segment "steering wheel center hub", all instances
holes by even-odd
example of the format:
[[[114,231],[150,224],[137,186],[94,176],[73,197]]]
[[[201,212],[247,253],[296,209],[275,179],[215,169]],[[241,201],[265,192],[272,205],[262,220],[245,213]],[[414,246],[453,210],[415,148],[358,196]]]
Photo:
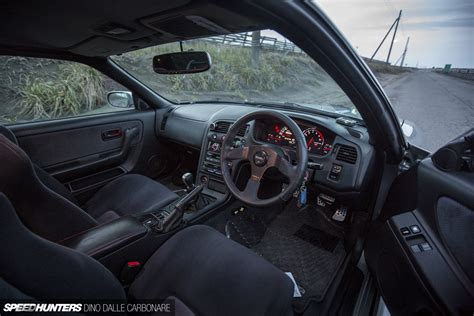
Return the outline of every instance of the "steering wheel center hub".
[[[259,167],[262,167],[266,165],[268,161],[268,154],[264,151],[257,151],[254,155],[253,160],[255,165]]]

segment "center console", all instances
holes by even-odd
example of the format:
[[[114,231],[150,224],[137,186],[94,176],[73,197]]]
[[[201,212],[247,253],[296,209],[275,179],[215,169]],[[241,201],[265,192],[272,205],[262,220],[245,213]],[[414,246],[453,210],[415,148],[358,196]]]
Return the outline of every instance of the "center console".
[[[206,137],[203,141],[196,182],[190,174],[185,174],[182,179],[186,187],[179,195],[178,199],[166,206],[145,213],[122,217],[109,223],[101,225],[62,241],[63,245],[87,254],[98,260],[118,277],[126,285],[140,269],[140,265],[148,260],[150,255],[173,234],[193,222],[199,221],[202,216],[226,200],[228,196],[227,188],[222,177],[220,152],[223,140],[232,123],[231,121],[219,121],[211,124],[208,129]],[[246,125],[237,135],[234,141],[236,145],[244,143],[248,127]]]
[[[209,127],[204,141],[203,142],[199,164],[198,176],[197,178],[199,182],[206,183],[203,192],[216,198],[224,198],[228,192],[222,176],[220,152],[223,140],[233,122],[221,120],[211,123]],[[245,137],[248,127],[244,126],[237,134],[237,135],[233,142],[245,144]]]

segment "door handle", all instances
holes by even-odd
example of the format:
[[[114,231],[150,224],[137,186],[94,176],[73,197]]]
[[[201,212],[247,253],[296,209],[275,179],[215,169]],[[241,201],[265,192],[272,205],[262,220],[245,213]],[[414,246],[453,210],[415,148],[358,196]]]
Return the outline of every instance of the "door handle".
[[[116,128],[112,129],[102,132],[102,140],[108,140],[122,137],[123,133],[121,128]]]

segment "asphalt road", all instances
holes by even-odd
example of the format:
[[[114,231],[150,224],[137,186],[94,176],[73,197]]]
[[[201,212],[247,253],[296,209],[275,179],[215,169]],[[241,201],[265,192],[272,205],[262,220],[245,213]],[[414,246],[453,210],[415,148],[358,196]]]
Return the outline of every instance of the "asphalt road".
[[[410,122],[414,127],[413,135],[409,138],[409,142],[430,151],[434,151],[457,136],[474,127],[474,81],[470,81],[432,72],[427,70],[420,70],[390,77],[383,77],[380,81],[391,101],[393,107],[399,118]]]

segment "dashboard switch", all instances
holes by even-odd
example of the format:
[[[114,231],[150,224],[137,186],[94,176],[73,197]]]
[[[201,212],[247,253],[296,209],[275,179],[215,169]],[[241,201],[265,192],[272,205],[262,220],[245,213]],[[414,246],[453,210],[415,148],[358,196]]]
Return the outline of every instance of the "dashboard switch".
[[[400,230],[401,234],[407,236],[405,235],[410,235],[411,232],[410,231],[408,228],[409,227],[402,227]]]
[[[411,224],[410,229],[413,234],[417,234],[421,232],[421,231],[418,225],[412,225]]]
[[[421,251],[420,247],[417,245],[412,245],[411,248],[414,253],[420,253]]]
[[[308,162],[307,166],[308,166],[309,169],[316,170],[322,170],[323,168],[323,164],[321,163],[312,162]]]
[[[342,170],[342,166],[337,164],[333,164],[329,174],[329,179],[336,181],[337,181],[341,178],[340,177]]]
[[[422,250],[424,251],[428,251],[432,249],[430,245],[426,242],[423,243],[419,245]]]

